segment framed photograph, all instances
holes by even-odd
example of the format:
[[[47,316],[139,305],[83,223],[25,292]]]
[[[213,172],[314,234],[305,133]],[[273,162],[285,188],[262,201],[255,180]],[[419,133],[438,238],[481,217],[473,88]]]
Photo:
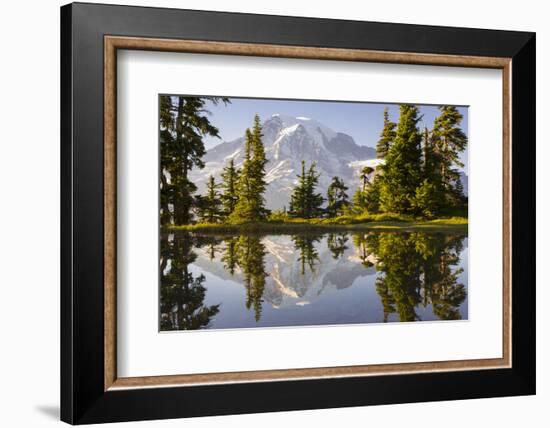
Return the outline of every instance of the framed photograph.
[[[62,160],[61,419],[76,424],[535,394],[535,37],[534,33],[87,4],[76,4],[61,7],[61,152]]]

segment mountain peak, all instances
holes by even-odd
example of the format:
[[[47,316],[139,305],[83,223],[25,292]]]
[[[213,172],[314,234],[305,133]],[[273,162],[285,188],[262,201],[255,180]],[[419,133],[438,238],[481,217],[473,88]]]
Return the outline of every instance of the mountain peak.
[[[262,124],[263,142],[267,159],[266,174],[268,185],[265,197],[269,209],[281,209],[288,206],[290,194],[296,183],[303,159],[308,165],[315,163],[320,176],[318,192],[325,194],[333,176],[340,176],[348,184],[350,196],[361,183],[353,163],[375,158],[376,154],[374,148],[358,145],[351,136],[341,132],[337,132],[313,118],[275,113],[268,117]],[[198,188],[199,193],[204,191],[208,176],[212,175],[219,181],[221,172],[229,159],[234,159],[236,166],[241,167],[244,157],[244,137],[228,142],[224,142],[208,150],[204,158],[205,168],[201,170],[193,170],[191,178]]]
[[[322,144],[334,138],[338,134],[329,127],[314,119],[303,116],[294,116],[277,113],[275,113],[265,123],[268,127],[274,120],[278,124],[280,123],[282,128],[287,128],[294,127],[297,125],[303,126],[307,132],[314,140],[318,144]]]

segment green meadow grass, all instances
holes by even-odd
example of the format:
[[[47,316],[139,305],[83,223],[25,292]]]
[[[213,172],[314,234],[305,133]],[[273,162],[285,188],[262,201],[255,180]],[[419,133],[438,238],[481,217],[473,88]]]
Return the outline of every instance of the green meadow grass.
[[[163,227],[167,230],[184,230],[198,232],[228,233],[251,232],[276,233],[318,231],[343,230],[408,230],[449,231],[453,230],[460,231],[467,231],[468,221],[467,217],[451,217],[432,219],[419,219],[409,216],[393,214],[364,214],[357,216],[344,215],[339,217],[327,219],[320,218],[308,219],[293,218],[273,219],[267,221],[238,224],[218,223],[201,223],[186,225],[176,225]]]

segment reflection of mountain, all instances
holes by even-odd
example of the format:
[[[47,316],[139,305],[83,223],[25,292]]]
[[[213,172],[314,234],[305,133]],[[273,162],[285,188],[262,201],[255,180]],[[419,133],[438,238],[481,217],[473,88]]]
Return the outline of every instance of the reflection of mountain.
[[[319,191],[324,195],[332,177],[336,175],[342,177],[352,192],[361,183],[355,167],[357,163],[375,158],[376,154],[373,148],[359,145],[347,134],[336,132],[311,118],[295,117],[275,114],[263,123],[263,141],[268,161],[266,168],[267,191],[265,196],[269,209],[288,207],[289,193],[296,183],[296,176],[299,172],[301,160],[305,160],[307,164],[315,162],[320,173]],[[193,170],[190,179],[198,185],[199,193],[203,191],[208,176],[213,175],[218,179],[225,164],[233,157],[237,166],[243,162],[243,137],[230,142],[224,142],[209,150],[204,158],[206,164],[203,170]]]
[[[357,278],[376,274],[375,267],[366,268],[362,264],[353,245],[349,245],[339,258],[335,258],[328,247],[324,239],[313,244],[317,254],[312,270],[309,264],[306,264],[302,274],[302,264],[300,252],[296,250],[295,244],[290,236],[282,235],[263,237],[262,242],[265,247],[265,271],[267,275],[262,299],[276,307],[280,307],[292,305],[307,305],[323,295],[351,286]],[[233,276],[229,273],[221,259],[221,251],[211,260],[207,246],[196,250],[198,257],[193,263],[206,272],[225,280],[232,280],[243,283],[243,273],[241,268],[237,266]],[[228,244],[220,244],[221,249]]]
[[[206,328],[227,328],[261,326],[272,326],[333,323],[336,315],[339,323],[439,320],[456,320],[467,318],[467,237],[461,234],[410,232],[362,232],[350,233],[338,231],[324,234],[302,233],[290,235],[262,235],[251,233],[234,236],[217,236],[180,232],[161,235],[160,262],[160,330],[187,330]]]

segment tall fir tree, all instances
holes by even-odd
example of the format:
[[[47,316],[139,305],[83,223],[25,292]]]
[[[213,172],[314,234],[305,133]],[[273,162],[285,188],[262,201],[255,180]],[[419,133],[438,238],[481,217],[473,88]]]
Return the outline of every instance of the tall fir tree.
[[[294,189],[290,199],[289,214],[294,217],[308,218],[312,218],[321,214],[321,206],[324,201],[323,196],[315,191],[318,184],[319,175],[315,168],[315,163],[312,163],[307,171],[305,168],[305,161],[302,159],[301,168],[301,173],[298,177],[298,184]]]
[[[314,217],[319,216],[322,212],[321,206],[324,202],[324,198],[321,194],[316,192],[319,180],[320,174],[316,170],[316,165],[314,161],[310,166],[307,173],[306,186],[306,209],[309,217]]]
[[[198,206],[199,217],[202,222],[213,223],[219,222],[223,213],[221,206],[222,206],[218,190],[218,186],[215,182],[214,176],[210,175],[207,186],[206,194],[200,198],[199,208]]]
[[[371,175],[376,171],[375,168],[366,165],[361,171],[360,177],[362,181],[362,187],[357,188],[352,198],[353,212],[357,214],[361,214],[366,211],[374,213],[374,212],[378,212],[379,204],[379,193],[380,175]]]
[[[434,136],[425,126],[422,136],[423,170],[423,178],[420,184],[417,188],[413,205],[414,205],[416,213],[428,218],[435,217],[443,206],[443,192],[441,186],[437,185],[440,176],[436,164],[436,159],[434,155],[433,144]]]
[[[223,170],[221,175],[222,179],[221,187],[223,192],[221,196],[224,217],[229,216],[233,212],[238,201],[238,189],[237,191],[238,184],[239,172],[237,168],[235,167],[233,158],[231,158],[228,165]]]
[[[219,131],[210,121],[208,117],[209,112],[205,108],[208,100],[215,105],[220,102],[228,103],[230,99],[217,97],[183,97],[161,96],[160,104],[161,175],[160,179],[161,199],[161,221],[165,224],[188,224],[192,219],[192,209],[194,202],[194,193],[198,189],[188,178],[189,171],[195,168],[204,168],[202,158],[206,152],[203,139],[207,136],[219,137]]]
[[[237,185],[238,195],[238,199],[233,211],[229,217],[229,220],[234,223],[241,223],[251,221],[252,217],[252,211],[249,199],[252,187],[251,179],[252,173],[252,134],[249,129],[246,128],[244,140],[244,160],[241,168]]]
[[[423,163],[424,175],[426,178],[432,175],[433,167],[433,159],[432,140],[430,134],[430,132],[426,126],[423,132],[422,146],[423,156],[424,165]]]
[[[459,155],[466,149],[468,141],[467,137],[460,126],[463,118],[462,114],[458,110],[455,106],[439,106],[440,114],[435,120],[434,123],[432,144],[433,158],[433,172],[435,177],[434,182],[436,186],[445,196],[445,201],[447,205],[454,206],[458,206],[464,203],[465,197],[463,193],[462,184],[460,180],[460,173],[457,167],[464,167]]]
[[[367,212],[372,213],[378,213],[380,210],[380,202],[381,182],[382,184],[381,176],[375,176],[372,182],[368,187],[365,192],[365,200],[366,208]]]
[[[336,176],[332,180],[332,181],[328,188],[327,193],[327,214],[331,217],[335,217],[344,214],[344,210],[349,204],[347,192],[348,188],[344,183],[342,179]]]
[[[173,204],[175,189],[170,180],[171,176],[169,172],[175,169],[176,160],[174,155],[175,147],[175,138],[174,134],[175,120],[173,113],[173,105],[172,98],[168,96],[161,96],[159,102],[159,111],[160,143],[161,147],[160,154],[161,171],[160,176],[160,220],[162,225],[167,225],[173,223]]]
[[[265,150],[262,139],[262,128],[259,115],[257,113],[254,117],[254,121],[252,131],[252,156],[251,160],[252,164],[252,191],[250,203],[251,203],[252,214],[255,219],[261,220],[265,219],[267,212],[265,206],[264,194],[267,186],[265,179],[265,167],[268,161],[266,160]]]
[[[298,180],[298,184],[294,188],[290,198],[289,209],[289,214],[292,216],[305,218],[306,212],[305,194],[306,190],[306,181],[307,179],[305,167],[305,162],[303,159],[301,162],[301,173],[297,176]]]
[[[388,108],[386,107],[384,111],[384,117],[383,128],[381,133],[380,138],[376,146],[377,157],[382,159],[386,157],[393,142],[396,136],[396,130],[395,132],[396,125],[394,122],[390,121]]]
[[[267,185],[265,181],[265,166],[267,162],[265,151],[262,140],[262,131],[259,117],[257,114],[254,119],[254,123],[252,131],[246,129],[245,136],[244,161],[239,175],[238,186],[238,199],[233,211],[229,218],[230,221],[236,223],[243,223],[255,221],[261,221],[266,218],[267,212],[263,195]]]
[[[366,209],[366,194],[361,188],[357,188],[352,197],[353,212],[356,214],[360,214],[364,212]]]
[[[420,120],[418,107],[411,105],[401,105],[399,122],[397,126],[395,141],[391,146],[385,158],[386,162],[383,168],[380,191],[380,202],[382,211],[398,213],[414,213],[416,209],[415,203],[416,191],[421,182],[422,174],[422,160],[421,141],[422,137],[416,125]]]
[[[368,185],[371,174],[375,171],[375,169],[369,166],[365,166],[361,171],[360,177],[362,181],[362,190],[366,192],[367,185]]]
[[[441,208],[440,192],[438,192],[436,187],[429,179],[425,178],[416,190],[413,205],[416,214],[419,214],[427,218],[431,218],[435,217]]]

